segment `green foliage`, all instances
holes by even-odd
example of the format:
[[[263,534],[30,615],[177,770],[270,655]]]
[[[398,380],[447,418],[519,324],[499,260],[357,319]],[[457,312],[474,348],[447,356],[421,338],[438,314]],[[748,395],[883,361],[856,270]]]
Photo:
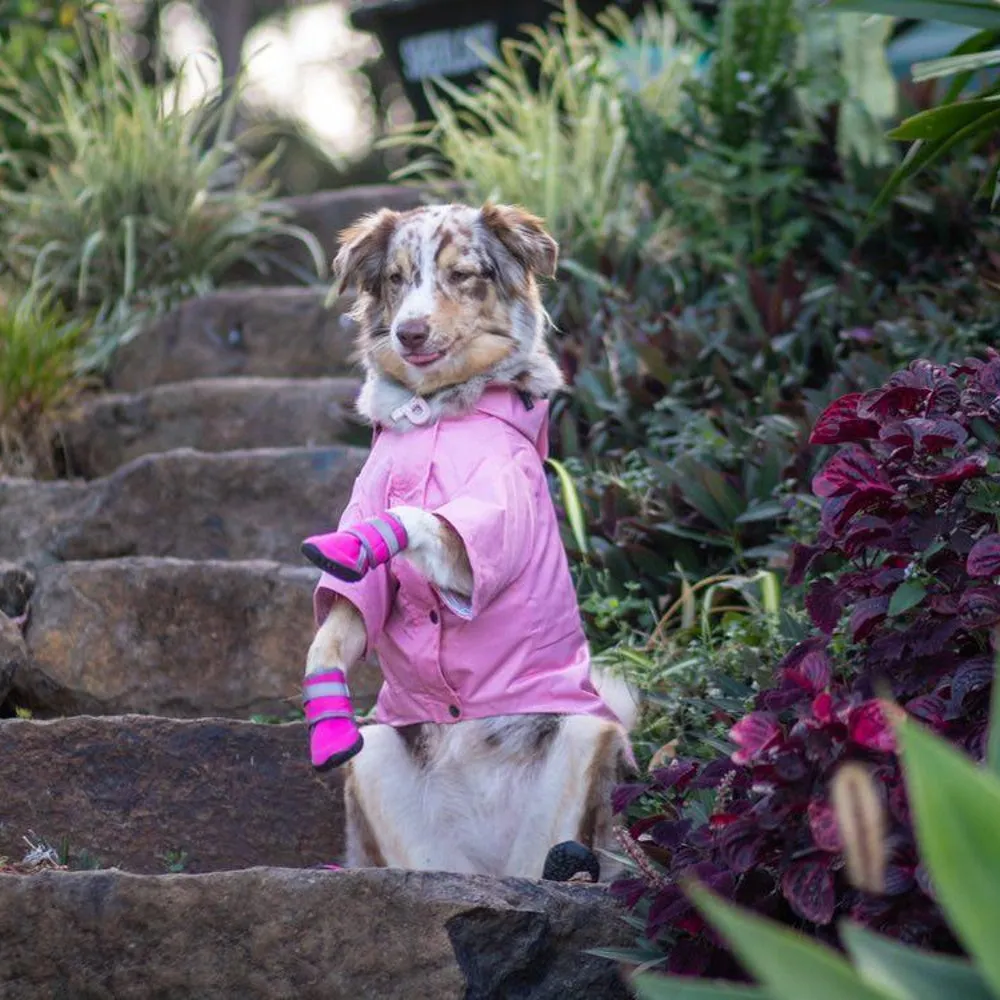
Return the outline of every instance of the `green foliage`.
[[[889,138],[912,143],[903,162],[883,187],[874,207],[878,209],[889,202],[905,184],[939,160],[963,147],[975,150],[989,145],[1000,131],[1000,85],[993,78],[984,82],[975,97],[961,97],[980,71],[1000,65],[1000,7],[988,0],[835,0],[835,7],[846,10],[860,10],[907,18],[918,17],[980,29],[947,57],[916,65],[913,69],[914,80],[923,81],[949,77],[953,80],[938,106],[909,117],[889,133]],[[993,207],[1000,201],[1000,156],[992,155],[979,189],[981,194],[988,196]]]
[[[182,849],[170,849],[163,854],[157,856],[163,865],[166,873],[171,874],[175,874],[184,872],[188,863],[188,852]]]
[[[38,62],[46,62],[54,51],[70,64],[79,63],[81,57],[80,32],[98,23],[105,5],[91,2],[52,2],[48,0],[0,0],[0,55],[19,81],[28,86],[37,84]],[[7,162],[11,150],[17,155],[33,154],[33,163],[43,161],[48,149],[47,139],[44,133],[34,130],[15,112],[9,111],[4,96],[0,96],[0,184],[11,184],[17,181]]]
[[[521,204],[542,216],[561,245],[564,258],[593,269],[603,256],[627,256],[641,238],[643,254],[669,257],[671,245],[669,219],[649,216],[649,206],[632,180],[629,135],[621,104],[626,71],[618,54],[622,48],[630,53],[629,84],[656,106],[658,115],[667,120],[677,103],[680,85],[691,71],[698,49],[688,44],[675,49],[673,21],[649,7],[642,30],[633,27],[620,11],[610,10],[595,26],[580,14],[573,0],[569,0],[546,28],[526,27],[524,40],[505,40],[500,57],[490,57],[482,86],[467,93],[440,79],[427,90],[435,121],[399,133],[389,142],[426,153],[396,176],[427,181],[458,179],[479,199],[495,198]]]
[[[638,760],[643,765],[664,752],[705,760],[729,751],[728,731],[735,720],[747,712],[757,694],[770,680],[772,667],[807,633],[806,614],[795,610],[769,610],[764,607],[763,579],[757,575],[710,578],[686,586],[651,638],[634,635],[630,642],[620,641],[595,655],[594,661],[610,673],[625,676],[645,694],[640,722],[631,735]],[[662,628],[676,606],[685,606],[673,628]],[[584,602],[584,613],[592,610],[591,602]]]
[[[7,474],[21,475],[47,472],[46,459],[49,450],[46,435],[54,415],[79,391],[81,384],[77,371],[78,352],[86,331],[80,322],[67,317],[63,308],[28,296],[5,303],[0,295],[0,468]]]
[[[137,67],[121,55],[116,30],[80,34],[83,68],[68,64],[46,49],[35,63],[37,80],[20,81],[15,65],[0,61],[0,88],[8,93],[5,108],[47,139],[45,170],[30,180],[32,158],[25,153],[10,161],[27,181],[24,191],[0,190],[0,259],[20,283],[65,305],[73,314],[95,319],[86,365],[100,366],[115,346],[136,332],[142,315],[211,289],[236,263],[246,262],[264,271],[282,262],[269,243],[275,236],[292,236],[311,249],[318,272],[323,267],[321,251],[313,236],[287,223],[262,186],[269,162],[246,168],[227,136],[237,94],[216,106],[205,103],[185,111],[142,82]]]
[[[953,996],[979,1000],[1000,997],[1000,960],[995,945],[995,930],[1000,914],[1000,846],[995,835],[1000,821],[1000,775],[993,765],[976,765],[969,757],[913,719],[900,715],[896,722],[896,737],[921,854],[934,892],[970,959],[925,952],[866,930],[845,919],[838,927],[847,958],[799,933],[743,911],[696,884],[686,886],[689,896],[760,984],[759,989],[724,982],[699,984],[706,992],[688,993],[690,981],[649,975],[639,975],[635,983],[641,1000],[703,995],[716,998],[756,996],[787,1000],[853,997],[875,1000],[944,1000]],[[995,692],[991,728],[994,742],[1000,722],[999,699]],[[841,831],[847,830],[848,816],[839,816]]]
[[[863,216],[859,213],[843,214],[837,187],[844,171],[851,170],[856,181],[863,176],[856,163],[883,165],[892,157],[878,133],[879,116],[893,112],[895,92],[884,57],[885,22],[852,25],[845,31],[827,13],[793,0],[733,0],[721,5],[717,24],[700,32],[708,48],[701,71],[684,83],[684,97],[672,119],[665,122],[640,94],[623,98],[638,174],[686,238],[682,246],[697,266],[713,272],[745,262],[770,271],[795,253],[824,251],[838,261],[846,256]],[[840,105],[834,150],[824,129],[831,106]],[[685,0],[669,0],[686,25],[696,20]]]

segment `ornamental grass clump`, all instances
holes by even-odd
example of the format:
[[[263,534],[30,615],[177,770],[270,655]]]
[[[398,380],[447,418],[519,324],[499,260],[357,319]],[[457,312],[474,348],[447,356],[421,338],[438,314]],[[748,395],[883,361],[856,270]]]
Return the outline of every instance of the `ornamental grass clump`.
[[[83,324],[67,317],[64,310],[27,296],[6,298],[0,293],[0,475],[44,477],[54,472],[50,442],[54,418],[74,397],[84,384],[77,371],[78,350],[86,332]]]
[[[236,265],[244,262],[264,272],[285,263],[274,247],[274,237],[291,237],[308,247],[319,275],[324,267],[321,249],[312,235],[290,223],[272,200],[266,180],[271,160],[248,166],[228,134],[239,93],[234,92],[221,103],[207,97],[188,109],[170,100],[163,89],[144,85],[137,66],[121,52],[116,30],[105,25],[81,37],[82,68],[46,51],[37,66],[37,81],[19,81],[11,67],[0,62],[0,88],[6,96],[5,107],[46,138],[45,164],[13,160],[25,176],[38,174],[23,190],[0,190],[0,261],[18,282],[65,305],[74,315],[93,317],[93,339],[84,363],[98,366],[118,344],[135,333],[143,316],[209,290]]]
[[[674,20],[650,5],[638,30],[621,11],[608,10],[595,25],[582,16],[573,0],[568,0],[546,27],[525,26],[523,39],[504,39],[499,56],[488,56],[481,84],[467,92],[440,78],[427,89],[434,120],[402,130],[388,142],[422,154],[396,175],[428,183],[457,179],[479,199],[493,198],[521,204],[543,217],[560,245],[563,258],[593,269],[635,248],[638,240],[646,256],[671,254],[673,236],[667,216],[651,214],[649,201],[635,181],[622,95],[633,91],[658,104],[659,115],[667,119],[679,105],[682,83],[693,71],[698,52],[690,45],[677,47]]]

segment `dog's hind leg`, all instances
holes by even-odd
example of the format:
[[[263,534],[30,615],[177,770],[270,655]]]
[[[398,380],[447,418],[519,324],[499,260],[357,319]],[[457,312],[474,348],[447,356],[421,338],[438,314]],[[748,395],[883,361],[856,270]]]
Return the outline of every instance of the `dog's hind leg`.
[[[503,874],[540,879],[549,849],[558,844],[573,840],[595,852],[612,849],[614,844],[611,797],[613,788],[625,779],[630,769],[627,736],[623,727],[594,716],[563,716],[558,735],[547,748],[544,758],[533,765],[534,774],[526,773],[524,782],[519,786],[519,801],[510,804],[521,816],[519,831],[509,853]],[[599,856],[604,881],[613,873],[611,860]]]
[[[386,867],[466,873],[477,873],[477,866],[465,856],[436,815],[434,795],[428,787],[420,762],[415,759],[407,743],[396,729],[381,724],[366,727],[364,748],[348,765],[345,784],[346,840],[346,863],[348,867]]]

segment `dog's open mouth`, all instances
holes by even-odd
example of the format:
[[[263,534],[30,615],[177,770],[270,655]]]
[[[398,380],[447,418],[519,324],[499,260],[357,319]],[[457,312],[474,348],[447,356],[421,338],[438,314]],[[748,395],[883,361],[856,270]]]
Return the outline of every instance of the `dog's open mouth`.
[[[403,357],[407,363],[419,368],[428,367],[444,357],[445,352],[441,351],[427,353],[415,352],[404,354]]]

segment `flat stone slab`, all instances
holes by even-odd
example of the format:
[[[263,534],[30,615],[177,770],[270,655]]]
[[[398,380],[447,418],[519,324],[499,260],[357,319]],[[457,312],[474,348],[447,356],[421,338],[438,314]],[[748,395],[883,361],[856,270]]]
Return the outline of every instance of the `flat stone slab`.
[[[367,454],[363,449],[339,445],[317,448],[258,449],[214,454],[185,449],[143,456],[123,466],[108,477],[87,482],[38,482],[30,480],[0,480],[0,558],[42,566],[57,561],[105,559],[136,555],[199,559],[270,559],[296,565],[307,565],[299,550],[302,539],[319,531],[334,529]]]
[[[187,718],[214,716],[243,719],[258,714],[288,719],[301,706],[300,688],[305,656],[314,631],[311,596],[319,571],[260,561],[194,561],[139,557],[52,565],[40,570],[30,604],[25,636],[30,662],[13,675],[11,698],[41,715],[142,713]],[[356,707],[363,710],[373,705],[379,681],[376,670],[359,671],[351,684]]]
[[[629,994],[613,961],[584,954],[588,947],[626,945],[633,936],[601,889],[554,884],[387,870],[332,872],[258,868],[236,872],[148,876],[110,871],[0,876],[0,993],[11,1000],[113,997],[119,1000],[158,998],[314,998],[318,1000],[625,1000]]]
[[[96,865],[143,873],[164,873],[172,863],[191,873],[263,866],[307,867],[337,861],[343,848],[343,810],[339,770],[320,776],[309,762],[305,724],[266,725],[220,719],[181,721],[132,715],[106,718],[81,717],[47,722],[0,719],[0,855],[19,862],[27,850],[24,836],[67,852],[70,866]]]
[[[61,451],[68,476],[94,478],[108,475],[131,460],[144,455],[185,448],[214,453],[246,449],[331,445],[348,441],[369,443],[371,432],[361,426],[353,410],[360,383],[353,378],[289,379],[230,377],[169,384],[130,394],[104,394],[81,401],[60,423],[55,436],[55,446]]]
[[[350,360],[357,326],[345,316],[351,297],[345,296],[326,308],[326,288],[254,287],[227,289],[182,303],[119,350],[109,372],[110,387],[117,392],[134,392],[161,384],[224,376],[315,377],[348,374],[355,368]]]

